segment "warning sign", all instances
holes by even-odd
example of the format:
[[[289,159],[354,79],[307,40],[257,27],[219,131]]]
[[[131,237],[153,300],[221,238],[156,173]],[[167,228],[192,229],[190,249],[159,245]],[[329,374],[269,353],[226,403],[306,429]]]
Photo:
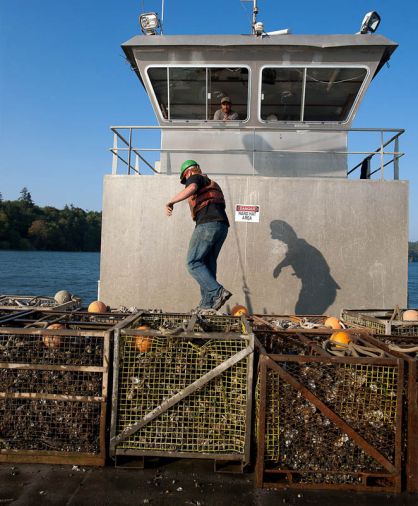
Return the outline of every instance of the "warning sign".
[[[236,204],[235,211],[235,222],[251,222],[258,223],[260,214],[260,206],[256,205],[248,205]]]

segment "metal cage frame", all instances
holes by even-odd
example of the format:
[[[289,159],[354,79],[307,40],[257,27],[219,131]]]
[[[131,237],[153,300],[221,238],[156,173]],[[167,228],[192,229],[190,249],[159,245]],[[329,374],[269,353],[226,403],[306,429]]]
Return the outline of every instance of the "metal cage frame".
[[[305,352],[301,355],[293,351],[288,354],[269,354],[259,341],[260,352],[258,378],[259,384],[258,389],[257,434],[257,456],[255,474],[256,486],[267,488],[328,489],[401,492],[402,463],[401,459],[402,447],[402,415],[403,381],[404,376],[403,361],[389,353],[380,358],[358,357],[339,357],[328,354],[318,343],[319,333],[276,331],[271,330],[270,336],[279,335],[284,339],[299,340],[300,348],[305,348]],[[381,466],[383,472],[369,471],[332,470],[293,469],[276,461],[272,467],[267,465],[266,440],[267,436],[266,427],[269,393],[268,374],[274,373],[284,385],[297,395],[298,403],[307,402],[323,417],[358,449]],[[393,457],[392,462],[387,458],[340,415],[326,403],[314,389],[308,387],[291,373],[291,364],[301,366],[324,365],[337,368],[341,366],[350,368],[363,367],[392,367],[397,376],[396,388],[395,431],[393,438]],[[348,483],[328,483],[324,476],[333,474],[349,476]],[[368,343],[366,337],[362,335],[359,339],[360,343]],[[329,338],[330,332],[325,331],[321,333]],[[254,330],[257,344],[259,334]],[[316,481],[308,481],[315,476]]]
[[[401,345],[418,347],[418,339],[414,336],[368,336],[368,340],[373,344],[394,355],[404,360],[407,366],[405,378],[407,397],[406,403],[407,409],[404,418],[406,422],[406,433],[405,437],[406,441],[406,488],[409,493],[418,493],[418,439],[417,435],[418,425],[418,359],[410,356],[406,353],[389,348],[391,344],[397,346]]]
[[[411,321],[402,321],[401,314],[404,310],[396,307],[393,309],[343,309],[341,313],[341,319],[351,327],[362,328],[369,330],[375,334],[393,336],[418,336],[418,323]]]
[[[9,309],[14,308],[23,310],[26,309],[53,310],[64,311],[62,310],[73,311],[80,309],[82,304],[82,301],[80,297],[74,297],[69,301],[65,303],[59,303],[53,298],[55,297],[43,296],[9,295],[0,294],[0,309]],[[15,302],[15,304],[11,304],[11,300]],[[44,304],[46,305],[39,305]]]
[[[62,355],[56,358],[54,354],[54,346],[46,347],[46,351],[28,353],[28,359],[24,361],[17,361],[10,357],[0,349],[0,372],[7,376],[22,373],[22,377],[39,374],[43,375],[46,379],[32,383],[27,379],[23,381],[24,389],[20,392],[20,378],[17,382],[17,387],[0,386],[0,402],[4,402],[4,410],[9,410],[7,403],[19,402],[28,403],[28,410],[34,412],[38,404],[56,403],[62,406],[62,412],[65,417],[67,405],[70,420],[72,411],[80,410],[83,403],[89,404],[86,413],[95,413],[99,420],[99,426],[93,436],[97,451],[68,451],[64,449],[54,449],[54,435],[50,436],[49,445],[52,450],[12,448],[7,442],[3,441],[4,447],[0,449],[0,462],[63,464],[104,466],[106,458],[106,433],[109,369],[113,324],[93,326],[81,321],[76,322],[77,315],[64,312],[53,313],[49,310],[26,313],[18,313],[17,320],[13,321],[12,314],[7,320],[6,326],[0,326],[0,340],[21,341],[20,345],[29,350],[41,350],[47,339],[58,339],[61,347],[68,351],[67,363],[63,363]],[[77,356],[77,347],[82,346],[83,341],[93,340],[98,343],[97,357],[88,365],[71,364],[72,355]],[[74,388],[81,390],[75,395],[68,395],[64,393],[47,393],[60,388],[59,382],[53,380],[54,373],[69,378],[73,376],[79,381]],[[57,329],[38,328],[36,323],[45,318],[48,322],[72,318],[75,328]],[[84,382],[90,377],[99,390],[95,395],[86,395],[82,393]],[[31,437],[36,440],[36,425]],[[7,431],[6,425],[3,429]]]
[[[197,316],[188,314],[153,314],[142,313],[138,315],[134,315],[115,328],[115,339],[110,444],[110,455],[115,461],[116,465],[122,462],[124,457],[139,457],[139,467],[144,467],[146,457],[166,457],[208,459],[213,460],[215,470],[225,470],[242,471],[245,465],[250,463],[253,369],[254,336],[245,317],[238,318],[234,317],[214,316],[206,317],[214,331],[208,330],[204,331],[199,325]],[[166,317],[178,322],[188,320],[187,328],[175,330],[172,335],[172,339],[185,340],[203,340],[207,342],[211,340],[243,340],[242,350],[203,375],[183,389],[164,399],[161,405],[157,405],[142,418],[118,432],[119,385],[121,365],[121,340],[126,336],[150,336],[154,339],[165,336],[160,332],[153,330],[133,330],[128,328],[145,317],[152,318],[162,318]],[[118,444],[164,414],[172,407],[179,405],[191,396],[204,388],[224,372],[245,360],[246,375],[245,443],[240,453],[234,452],[230,453],[195,451],[178,451],[132,448],[119,448]],[[244,332],[221,332],[226,322],[233,322],[241,327]]]

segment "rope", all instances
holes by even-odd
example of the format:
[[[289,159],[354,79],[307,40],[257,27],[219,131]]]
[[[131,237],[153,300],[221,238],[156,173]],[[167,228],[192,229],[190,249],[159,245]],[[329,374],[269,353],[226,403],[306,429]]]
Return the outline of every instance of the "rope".
[[[352,342],[345,344],[335,343],[330,340],[327,340],[323,342],[322,346],[324,350],[333,355],[342,357],[347,356],[359,357],[363,356],[376,358],[384,356],[384,351],[376,347],[359,345]]]
[[[403,347],[391,344],[390,346],[389,344],[389,349],[393,351],[405,353],[414,353],[418,352],[418,346],[408,347]]]
[[[277,320],[272,320],[271,323],[273,325],[278,329],[281,330],[294,329],[299,327],[299,323],[293,322],[289,320],[281,320],[283,321]]]
[[[302,318],[300,322],[299,326],[305,329],[311,329],[320,328],[324,326],[321,324],[314,323],[307,320],[306,318]]]
[[[324,324],[322,323],[317,323],[311,322],[306,318],[301,318],[299,326],[305,329],[309,329],[324,328]],[[345,324],[341,322],[339,322],[341,326],[342,330],[347,328]],[[339,329],[333,329],[337,331]]]

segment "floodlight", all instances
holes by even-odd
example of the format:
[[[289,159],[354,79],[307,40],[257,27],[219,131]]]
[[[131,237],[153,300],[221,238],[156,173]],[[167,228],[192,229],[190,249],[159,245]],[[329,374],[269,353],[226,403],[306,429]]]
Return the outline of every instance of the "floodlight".
[[[374,33],[377,29],[380,23],[381,19],[379,14],[375,11],[370,11],[372,12],[367,13],[364,18],[362,22],[360,30],[360,34]]]
[[[155,35],[160,27],[160,22],[157,13],[151,12],[147,13],[139,15],[139,22],[142,32],[146,35]]]

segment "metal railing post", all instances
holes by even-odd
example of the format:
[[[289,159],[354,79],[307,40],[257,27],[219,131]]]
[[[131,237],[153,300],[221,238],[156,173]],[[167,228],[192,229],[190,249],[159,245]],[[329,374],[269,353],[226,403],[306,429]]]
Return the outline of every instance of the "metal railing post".
[[[393,163],[394,165],[394,180],[399,180],[399,155],[398,157],[399,149],[399,137],[396,137],[394,144],[394,150],[396,154],[395,153]]]
[[[116,175],[117,174],[118,160],[117,154],[118,146],[118,137],[116,133],[114,133],[113,146],[112,166],[112,175]]]
[[[130,128],[129,137],[128,155],[128,175],[130,175],[131,169],[131,158],[132,140],[132,128]]]
[[[255,129],[253,129],[253,144],[252,157],[252,161],[253,177],[255,174],[255,141],[256,143],[255,136]]]
[[[381,179],[384,180],[384,138],[384,134],[382,130],[380,133],[381,144],[380,145],[380,151],[381,169]]]

